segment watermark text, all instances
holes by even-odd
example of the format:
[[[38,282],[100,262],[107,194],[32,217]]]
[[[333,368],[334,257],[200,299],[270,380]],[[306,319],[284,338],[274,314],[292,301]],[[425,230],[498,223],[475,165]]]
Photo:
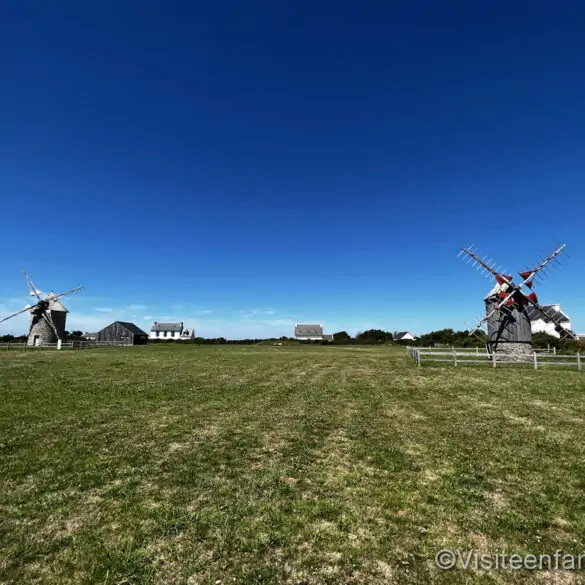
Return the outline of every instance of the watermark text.
[[[549,554],[527,554],[523,555],[504,551],[500,551],[493,553],[484,553],[476,549],[461,550],[457,549],[444,549],[435,554],[435,564],[439,569],[446,570],[456,569],[481,571],[504,570],[514,571],[519,570],[552,571],[576,571],[585,570],[585,553],[577,554],[566,553],[559,549]]]

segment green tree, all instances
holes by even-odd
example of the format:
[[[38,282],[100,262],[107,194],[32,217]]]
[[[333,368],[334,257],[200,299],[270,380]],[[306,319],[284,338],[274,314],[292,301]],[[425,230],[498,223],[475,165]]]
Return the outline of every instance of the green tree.
[[[350,340],[351,336],[345,331],[341,331],[333,334],[333,339],[336,341],[341,341]]]

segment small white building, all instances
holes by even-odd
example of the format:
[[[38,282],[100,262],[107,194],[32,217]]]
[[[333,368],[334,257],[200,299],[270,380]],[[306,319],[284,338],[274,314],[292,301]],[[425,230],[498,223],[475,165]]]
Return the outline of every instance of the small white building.
[[[555,323],[551,320],[553,319],[565,329],[571,331],[571,319],[561,309],[559,304],[552,304],[550,305],[543,305],[544,312],[550,319],[546,320],[540,311],[531,306],[528,309],[528,315],[531,321],[531,327],[532,333],[544,333],[559,338],[560,334],[555,329]]]
[[[149,335],[149,339],[176,340],[185,340],[194,339],[195,335],[194,328],[185,328],[183,322],[176,322],[172,323],[166,322],[157,322],[155,321],[152,326]]]
[[[417,339],[417,337],[413,334],[407,331],[403,331],[405,332],[394,332],[393,335],[393,341],[413,341]]]

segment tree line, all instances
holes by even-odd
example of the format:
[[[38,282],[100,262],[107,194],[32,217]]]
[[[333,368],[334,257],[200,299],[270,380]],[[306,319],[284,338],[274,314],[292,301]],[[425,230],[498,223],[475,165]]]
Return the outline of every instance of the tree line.
[[[396,333],[377,329],[371,329],[361,332],[357,332],[353,337],[346,331],[340,331],[333,334],[333,341],[318,340],[314,341],[299,341],[293,337],[284,336],[271,338],[251,338],[234,340],[222,337],[216,338],[207,338],[199,337],[189,340],[167,340],[161,339],[149,340],[149,343],[160,343],[167,344],[171,343],[211,345],[243,345],[285,343],[299,343],[329,345],[378,345],[385,344],[408,345],[422,347],[485,347],[486,343],[485,337],[481,335],[477,336],[473,335],[467,330],[457,331],[449,328],[426,333],[415,340],[395,341]],[[538,348],[554,347],[558,350],[575,351],[585,351],[585,341],[562,340],[543,333],[534,333],[533,338],[533,347]],[[84,341],[83,332],[75,330],[66,332],[66,340],[71,341]],[[27,336],[4,335],[0,337],[0,342],[23,342],[27,341]]]

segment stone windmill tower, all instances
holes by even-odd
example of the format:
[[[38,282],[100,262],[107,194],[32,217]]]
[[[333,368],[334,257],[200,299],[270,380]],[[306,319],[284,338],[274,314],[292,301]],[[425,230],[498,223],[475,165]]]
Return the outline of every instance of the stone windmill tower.
[[[42,305],[38,305],[34,308],[30,310],[30,321],[27,345],[36,345],[50,343],[55,343],[65,338],[66,324],[66,316],[68,311],[54,292],[50,292],[46,297]]]
[[[482,330],[482,326],[487,323],[487,346],[489,351],[497,354],[499,360],[516,361],[524,361],[530,359],[532,352],[532,334],[531,323],[528,309],[531,307],[540,314],[545,322],[554,324],[556,332],[563,338],[577,339],[576,334],[565,328],[539,304],[536,294],[533,290],[536,278],[565,248],[567,244],[563,244],[534,268],[518,273],[523,280],[518,284],[514,284],[512,276],[506,274],[489,260],[483,259],[469,248],[462,248],[460,255],[464,254],[472,261],[474,266],[479,267],[491,278],[495,278],[496,284],[484,300],[487,313],[472,330],[470,335]],[[526,295],[522,287],[527,287],[531,291]]]
[[[51,292],[42,298],[43,293],[35,287],[32,281],[28,275],[24,273],[29,289],[29,295],[35,298],[36,304],[32,306],[28,305],[21,310],[5,318],[0,320],[0,323],[8,320],[16,316],[25,312],[30,312],[30,318],[27,344],[37,346],[52,343],[57,343],[59,347],[65,337],[66,323],[66,316],[68,312],[61,301],[63,297],[82,288],[78,287],[63,293],[58,294]]]

